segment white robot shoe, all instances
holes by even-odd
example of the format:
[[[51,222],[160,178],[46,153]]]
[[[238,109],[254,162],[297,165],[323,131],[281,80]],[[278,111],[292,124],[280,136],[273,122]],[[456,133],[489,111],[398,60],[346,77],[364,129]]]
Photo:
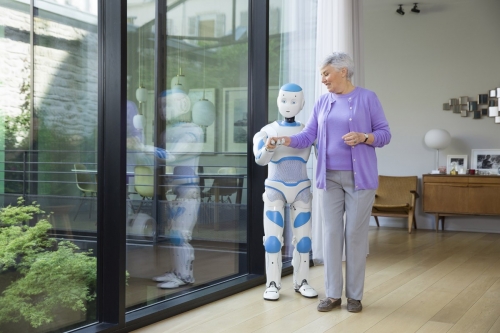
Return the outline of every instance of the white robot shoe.
[[[164,282],[172,280],[174,278],[176,278],[176,276],[175,274],[171,272],[168,272],[160,276],[154,277],[152,279],[153,281],[158,282]]]
[[[279,290],[276,285],[274,281],[271,281],[269,287],[267,287],[263,295],[263,298],[266,300],[273,301],[277,301],[279,298]]]
[[[299,293],[303,296],[307,298],[314,298],[318,296],[318,295],[314,288],[311,287],[308,283],[306,279],[304,279],[298,289],[296,286],[295,291]]]
[[[157,287],[163,289],[172,289],[177,288],[184,285],[189,284],[185,281],[180,279],[174,275],[168,280],[157,284]]]

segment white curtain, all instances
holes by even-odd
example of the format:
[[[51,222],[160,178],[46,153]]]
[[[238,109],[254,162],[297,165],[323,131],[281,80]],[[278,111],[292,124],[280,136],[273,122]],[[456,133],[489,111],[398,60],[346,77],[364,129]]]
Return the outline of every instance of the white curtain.
[[[305,103],[303,110],[296,116],[296,120],[305,123],[308,119],[313,107],[315,100],[315,84],[317,75],[316,52],[316,42],[317,25],[316,21],[317,9],[317,4],[315,0],[281,0],[278,6],[282,8],[281,33],[281,52],[280,67],[283,69],[279,78],[280,86],[287,83],[293,83],[297,84],[303,88]],[[284,229],[285,244],[290,244],[292,237],[292,231],[288,224]],[[312,164],[313,156],[310,156],[308,165],[307,166],[309,179],[313,177]],[[293,248],[288,246],[285,256],[291,257]],[[289,221],[289,208],[288,204],[285,213],[286,221]],[[270,95],[268,100],[274,100],[278,97]],[[272,0],[270,5],[277,4],[277,0]]]
[[[362,39],[362,0],[318,0],[317,7],[316,59],[315,84],[315,92],[314,101],[327,91],[321,82],[318,66],[327,55],[335,51],[342,51],[351,54],[355,63],[355,72],[353,78],[353,83],[358,86],[364,86]],[[312,247],[314,264],[319,265],[323,263],[322,224],[321,208],[317,199],[319,190],[313,185],[312,232],[313,236]],[[312,158],[313,181],[315,182],[316,159]]]
[[[303,88],[305,103],[303,110],[296,116],[296,120],[305,123],[309,117],[316,98],[314,86],[316,79],[317,66],[316,61],[316,41],[317,26],[316,21],[317,9],[315,1],[293,0],[282,0],[283,15],[281,41],[282,49],[281,68],[283,68],[280,84],[293,83],[297,84]]]

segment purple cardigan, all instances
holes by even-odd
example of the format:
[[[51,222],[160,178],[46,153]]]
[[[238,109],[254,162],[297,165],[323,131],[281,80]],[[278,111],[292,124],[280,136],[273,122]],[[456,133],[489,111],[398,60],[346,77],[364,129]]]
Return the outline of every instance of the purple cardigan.
[[[371,145],[363,144],[358,144],[352,148],[353,167],[355,187],[357,190],[370,189],[376,189],[378,186],[378,177],[377,160],[375,151],[375,147],[382,147],[390,142],[391,136],[390,129],[380,102],[378,98],[374,92],[357,86],[351,94],[353,108],[351,112],[351,120],[349,123],[349,130],[353,132],[372,133],[374,137],[374,141]],[[305,148],[311,146],[317,139],[317,152],[316,185],[318,189],[326,189],[326,122],[329,112],[335,112],[335,104],[337,97],[335,93],[328,93],[321,96],[315,104],[313,112],[304,129],[299,133],[290,137],[291,139],[290,147],[297,148]]]

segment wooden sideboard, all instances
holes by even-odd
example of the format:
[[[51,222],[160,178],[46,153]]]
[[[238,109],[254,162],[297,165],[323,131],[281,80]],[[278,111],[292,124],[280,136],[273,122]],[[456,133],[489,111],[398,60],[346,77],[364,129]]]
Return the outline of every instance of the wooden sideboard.
[[[445,216],[464,215],[500,215],[500,204],[497,202],[500,194],[500,176],[472,175],[455,175],[433,174],[426,174],[422,176],[423,184],[423,211],[435,215],[436,232],[438,229],[440,219],[442,222],[442,230],[444,230],[444,222]]]

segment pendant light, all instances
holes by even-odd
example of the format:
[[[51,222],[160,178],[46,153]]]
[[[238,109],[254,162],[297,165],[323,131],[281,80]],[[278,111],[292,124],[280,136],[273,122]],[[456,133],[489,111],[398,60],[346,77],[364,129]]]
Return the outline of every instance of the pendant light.
[[[206,66],[205,55],[205,47],[204,45],[203,54],[203,94],[202,98],[193,105],[192,114],[192,118],[194,123],[202,126],[208,126],[212,125],[215,119],[215,107],[213,103],[205,98],[205,70]]]
[[[178,67],[178,74],[174,77],[172,78],[171,83],[171,89],[178,89],[182,90],[187,94],[189,90],[189,89],[186,78],[182,73],[182,69],[180,63],[180,41],[178,38],[178,53],[177,57]]]
[[[140,81],[139,87],[136,91],[136,98],[139,103],[139,107],[138,114],[134,116],[133,120],[133,124],[136,129],[143,130],[144,128],[145,118],[143,115],[143,103],[145,103],[147,99],[147,89],[143,86],[142,77],[142,71],[143,63],[141,60],[143,53],[142,36],[141,38],[142,33],[139,29],[139,83]]]

